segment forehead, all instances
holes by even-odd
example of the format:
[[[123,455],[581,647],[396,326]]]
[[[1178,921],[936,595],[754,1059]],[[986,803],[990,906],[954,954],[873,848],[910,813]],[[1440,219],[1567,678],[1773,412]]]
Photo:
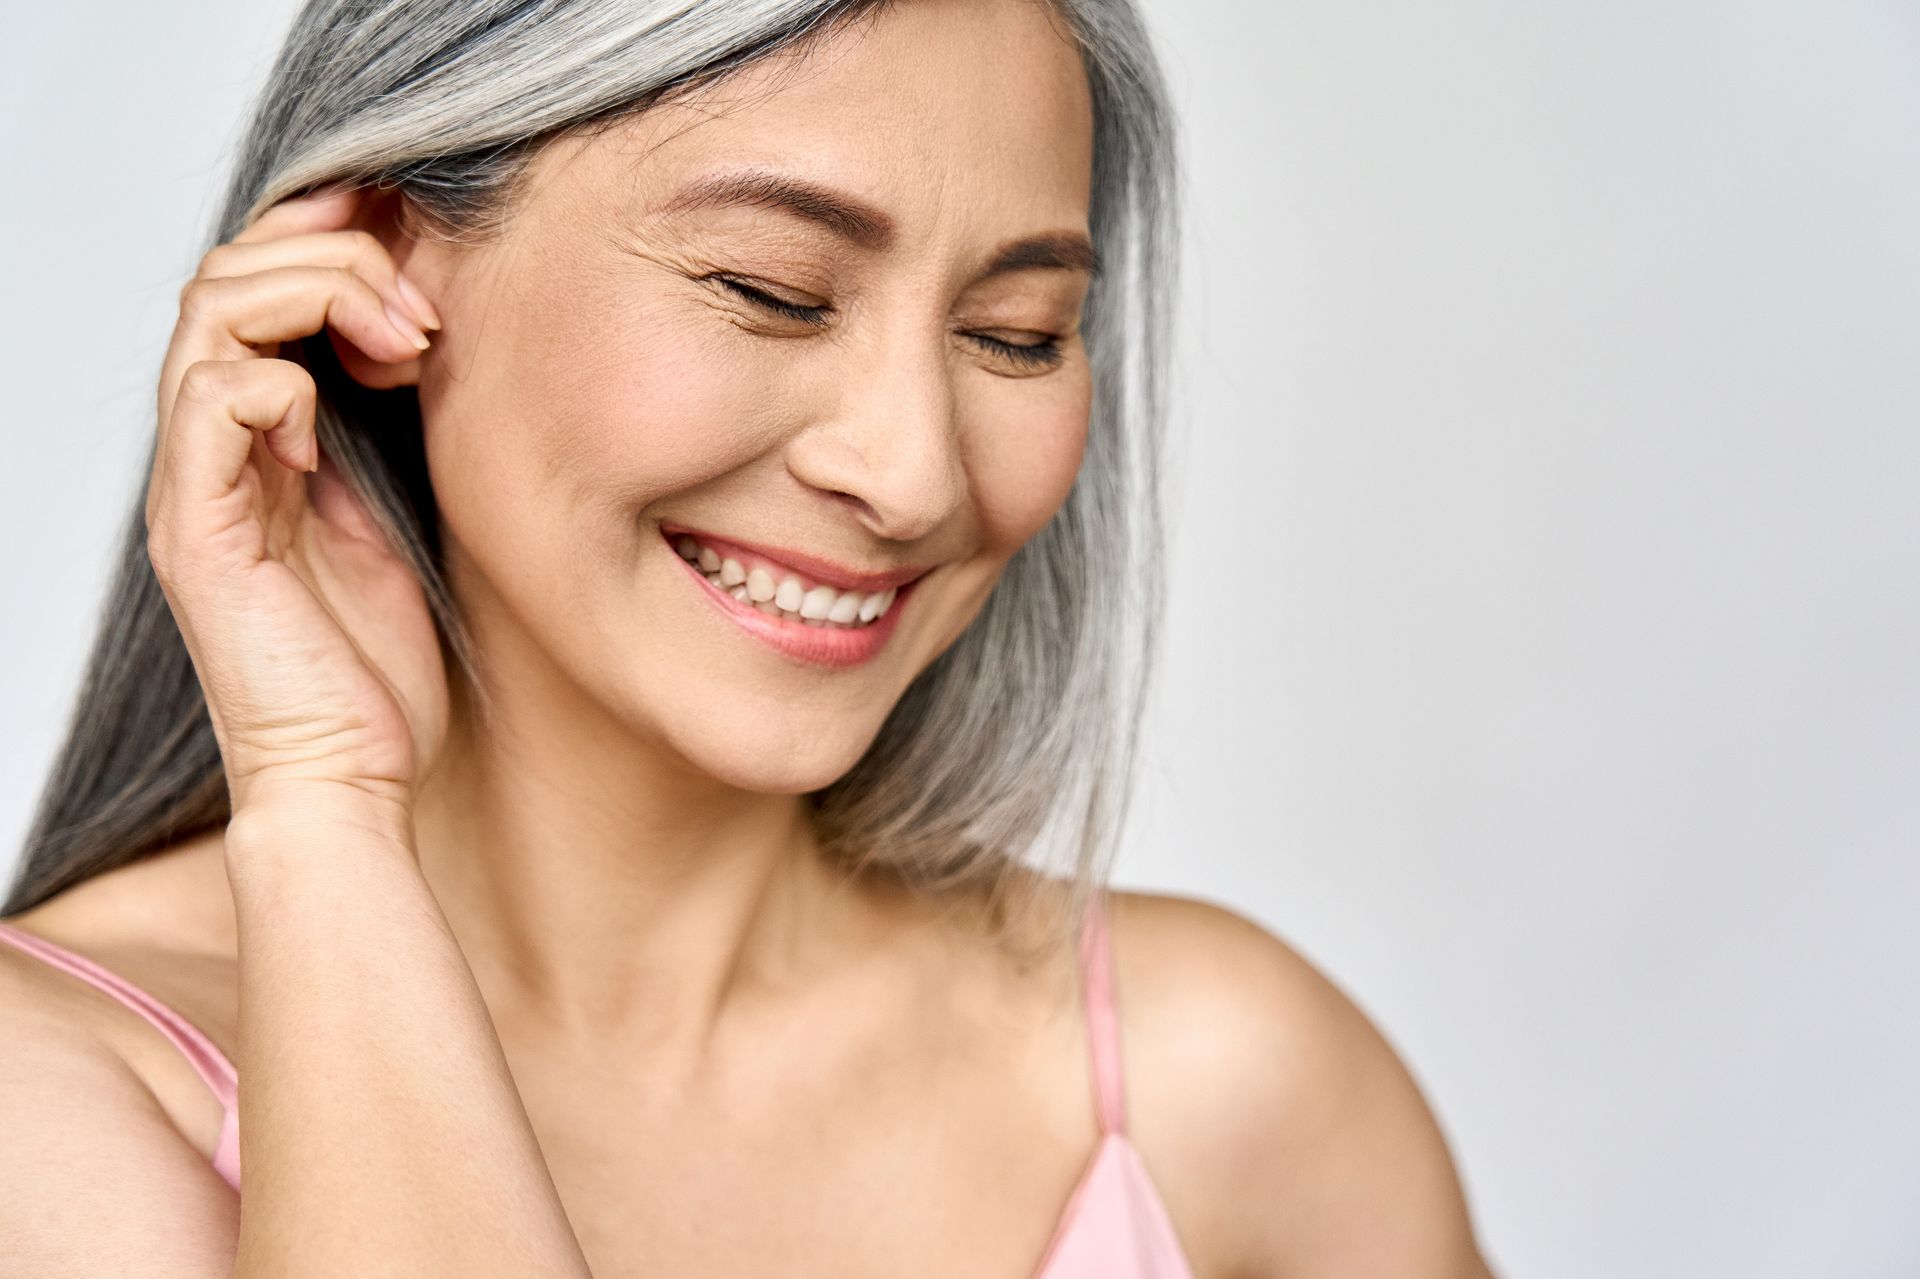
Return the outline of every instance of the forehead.
[[[715,84],[651,108],[595,139],[568,167],[586,169],[579,177],[616,186],[625,203],[658,206],[686,184],[718,169],[767,168],[798,172],[883,207],[909,229],[962,218],[1006,230],[1085,226],[1092,165],[1092,105],[1078,50],[1063,21],[1041,0],[903,0],[873,10],[793,50],[764,58]]]

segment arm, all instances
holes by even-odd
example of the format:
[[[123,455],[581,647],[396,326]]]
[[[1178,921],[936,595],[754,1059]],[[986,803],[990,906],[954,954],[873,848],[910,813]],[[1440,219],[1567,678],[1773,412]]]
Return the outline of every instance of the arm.
[[[224,848],[239,933],[239,1070],[244,1193],[234,1274],[250,1279],[385,1275],[581,1279],[588,1274],[474,979],[417,865],[411,819],[415,782],[427,774],[446,737],[451,692],[421,584],[354,494],[350,475],[319,451],[317,383],[301,363],[277,357],[283,344],[324,332],[368,358],[353,363],[385,385],[418,380],[433,308],[369,230],[370,193],[341,187],[282,201],[207,255],[181,294],[181,316],[159,378],[158,435],[146,500],[147,552],[199,676],[224,766],[232,814]]]
[[[401,837],[371,815],[337,807],[249,809],[228,827],[226,849],[240,931],[240,1049],[244,1207],[130,1062],[125,1043],[151,1034],[130,1012],[69,977],[0,944],[0,1279],[37,1279],[57,1275],[138,1275],[145,1279],[394,1275],[574,1279],[588,1275],[472,979]]]
[[[244,1199],[235,1275],[294,1279],[380,1274],[466,1279],[589,1276],[479,991],[415,862],[407,830],[395,815],[343,805],[245,811],[229,828],[226,847],[240,936],[240,1060]]]

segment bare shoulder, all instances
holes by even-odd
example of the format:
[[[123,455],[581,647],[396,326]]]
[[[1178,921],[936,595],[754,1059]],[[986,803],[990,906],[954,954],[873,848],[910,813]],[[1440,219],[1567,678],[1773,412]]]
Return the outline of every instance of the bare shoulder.
[[[91,877],[4,921],[20,932],[91,962],[174,1010],[230,1055],[237,1010],[237,967],[232,954],[231,904],[209,894],[208,874],[225,875],[217,836],[186,842],[148,858]],[[109,1074],[127,1075],[187,1140],[211,1153],[224,1113],[221,1104],[180,1049],[139,1012],[80,976],[18,945],[0,941],[0,1026],[9,1045],[40,1044],[43,1062],[64,1061],[77,1080]],[[91,1064],[72,1059],[90,1053],[101,1059]]]
[[[1287,942],[1235,909],[1191,897],[1115,891],[1110,916],[1126,1063],[1129,1127],[1185,1235],[1216,1241],[1229,1253],[1215,1272],[1238,1277],[1395,1275],[1413,1279],[1485,1279],[1490,1273],[1478,1249],[1453,1160],[1436,1119],[1398,1053],[1350,997]]]
[[[0,1230],[9,1274],[140,1274],[175,1279],[207,1279],[229,1272],[237,1231],[237,1201],[123,1050],[129,1038],[93,988],[8,944],[0,943],[0,1132]]]

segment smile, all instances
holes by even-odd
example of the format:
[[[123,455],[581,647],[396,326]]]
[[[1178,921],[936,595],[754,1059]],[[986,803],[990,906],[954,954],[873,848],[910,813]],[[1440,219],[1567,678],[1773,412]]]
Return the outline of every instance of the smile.
[[[724,555],[685,533],[672,539],[679,557],[697,566],[708,581],[737,600],[752,604],[763,613],[814,626],[855,627],[867,625],[886,613],[897,596],[897,587],[875,592],[840,591],[824,584],[811,583],[798,573],[752,554]]]
[[[843,666],[865,662],[879,651],[894,628],[900,611],[924,572],[915,572],[908,580],[878,589],[848,589],[820,580],[820,576],[793,568],[734,542],[662,526],[663,536],[682,564],[704,586],[704,593],[751,634],[791,657],[816,665]]]

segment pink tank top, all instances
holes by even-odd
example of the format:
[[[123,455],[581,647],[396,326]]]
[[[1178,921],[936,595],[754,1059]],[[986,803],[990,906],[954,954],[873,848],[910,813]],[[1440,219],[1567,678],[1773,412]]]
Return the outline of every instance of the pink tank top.
[[[1096,897],[1079,939],[1079,961],[1100,1138],[1068,1198],[1033,1279],[1192,1279],[1192,1273],[1158,1189],[1125,1132],[1124,1095],[1111,954],[1103,898]],[[222,1051],[177,1012],[124,979],[87,958],[2,921],[0,938],[98,987],[147,1019],[180,1050],[224,1107],[225,1116],[212,1162],[213,1170],[238,1192],[240,1186],[237,1071]]]

